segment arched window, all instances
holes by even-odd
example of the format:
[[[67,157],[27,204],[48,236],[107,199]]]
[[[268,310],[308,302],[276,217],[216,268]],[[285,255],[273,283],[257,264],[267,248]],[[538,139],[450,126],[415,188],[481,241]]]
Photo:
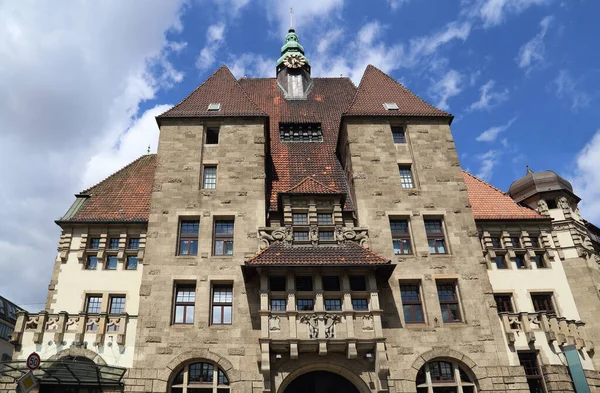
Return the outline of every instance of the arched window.
[[[417,393],[477,393],[475,385],[471,379],[456,361],[441,360],[437,360],[426,363],[419,371],[416,379]]]
[[[212,362],[197,362],[185,365],[176,375],[170,386],[170,393],[229,393],[230,391],[228,378],[224,371],[218,367],[218,365]]]

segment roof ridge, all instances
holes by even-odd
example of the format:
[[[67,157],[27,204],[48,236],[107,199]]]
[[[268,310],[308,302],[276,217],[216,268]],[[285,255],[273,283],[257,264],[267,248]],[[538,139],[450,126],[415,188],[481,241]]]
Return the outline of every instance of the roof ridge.
[[[370,253],[375,255],[384,260],[387,262],[391,262],[391,260],[381,254],[371,250],[372,249],[363,247],[355,242],[351,241],[344,243],[345,245],[350,244],[353,246],[359,247],[365,250]]]
[[[342,113],[342,114],[346,114],[350,108],[354,105],[355,102],[363,82],[364,81],[367,70],[371,67],[375,68],[372,64],[368,64],[364,71],[358,86],[357,88],[352,81],[355,88],[355,93],[353,98],[349,105],[348,105]]]
[[[462,169],[462,172],[467,175],[478,181],[491,188],[498,192],[502,193],[504,195],[509,196],[507,193],[499,189],[491,184],[472,174]]]
[[[146,157],[149,157],[156,156],[156,153],[149,153],[141,156],[136,159],[128,164],[124,166],[120,169],[107,176],[107,177],[88,188],[80,192],[80,194],[84,194],[84,195],[88,194],[91,190],[108,181],[117,175],[133,165],[139,161]]]
[[[231,71],[226,65],[224,65],[220,68],[225,68],[233,78],[236,84],[242,91],[244,95],[254,106],[256,110],[265,115],[267,115],[257,104],[257,103],[252,100],[246,91],[239,82],[239,81]]]
[[[307,181],[311,180],[315,182],[324,188],[328,190],[336,193],[340,193],[340,191],[330,187],[315,179],[311,176],[307,176],[295,185],[284,192],[289,192],[298,187]]]

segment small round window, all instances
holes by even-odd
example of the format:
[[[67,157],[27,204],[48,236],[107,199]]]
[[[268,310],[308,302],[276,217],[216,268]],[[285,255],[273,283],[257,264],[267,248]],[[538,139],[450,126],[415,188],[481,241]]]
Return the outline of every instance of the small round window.
[[[228,378],[224,371],[218,367],[215,363],[209,362],[198,362],[192,363],[185,366],[177,373],[170,386],[170,393],[229,393],[230,391]]]

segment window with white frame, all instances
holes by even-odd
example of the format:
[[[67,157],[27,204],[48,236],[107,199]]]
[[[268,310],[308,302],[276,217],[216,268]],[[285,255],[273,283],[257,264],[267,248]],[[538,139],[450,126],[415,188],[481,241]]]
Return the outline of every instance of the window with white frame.
[[[422,366],[417,375],[416,381],[417,393],[476,393],[477,389],[473,380],[458,362],[448,359],[434,360],[429,362]]]
[[[202,361],[191,363],[184,366],[175,376],[171,382],[169,388],[169,393],[226,393],[230,391],[229,384],[229,380],[225,372],[215,363],[208,361]]]

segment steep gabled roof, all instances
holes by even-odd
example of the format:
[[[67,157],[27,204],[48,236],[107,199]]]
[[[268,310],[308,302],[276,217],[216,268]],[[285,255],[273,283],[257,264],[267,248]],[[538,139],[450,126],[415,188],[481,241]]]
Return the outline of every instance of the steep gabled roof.
[[[285,193],[308,194],[339,194],[340,192],[336,189],[327,186],[311,177],[307,177],[288,190],[285,191]]]
[[[344,115],[388,116],[431,116],[452,118],[452,115],[448,113],[436,108],[423,100],[405,87],[383,72],[372,65],[368,65],[364,73],[353,101],[349,107],[345,111]],[[399,110],[388,110],[384,107],[383,103],[397,103]]]
[[[326,265],[349,266],[366,266],[391,264],[390,260],[380,255],[362,247],[354,242],[348,242],[341,245],[321,246],[311,246],[285,245],[280,242],[276,242],[258,253],[246,262],[246,265],[255,266],[273,265],[292,266],[315,266]]]
[[[505,193],[473,175],[463,170],[463,176],[467,189],[469,199],[475,219],[486,220],[490,219],[505,220],[509,220],[519,219],[528,220],[533,219],[548,220],[548,218],[541,215],[533,210],[518,204],[509,196]]]
[[[247,95],[231,72],[226,66],[222,66],[182,101],[178,104],[164,113],[158,116],[156,119],[176,117],[216,117],[239,116],[266,116]],[[208,111],[208,106],[212,103],[220,103],[220,111]]]
[[[81,192],[70,209],[58,222],[148,222],[152,189],[157,159],[156,154],[148,154],[139,158],[94,186]]]

